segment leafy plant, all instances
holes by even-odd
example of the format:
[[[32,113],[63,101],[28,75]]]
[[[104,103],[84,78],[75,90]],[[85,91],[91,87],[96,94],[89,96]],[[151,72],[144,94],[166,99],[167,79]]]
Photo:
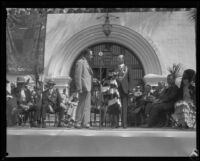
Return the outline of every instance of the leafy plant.
[[[175,76],[175,78],[177,78],[181,76],[180,71],[182,68],[180,63],[178,64],[173,63],[175,64],[171,65],[173,66],[168,68],[169,73]]]

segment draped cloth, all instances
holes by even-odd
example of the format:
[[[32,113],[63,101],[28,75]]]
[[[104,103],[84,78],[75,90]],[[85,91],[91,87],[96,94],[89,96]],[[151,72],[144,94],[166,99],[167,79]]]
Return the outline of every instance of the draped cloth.
[[[33,74],[35,71],[35,67],[38,71],[38,73],[41,73],[43,69],[43,60],[44,50],[45,30],[42,30],[42,25],[40,24],[36,24],[36,22],[39,18],[39,17],[38,13],[34,15],[19,16],[13,15],[8,15],[6,29],[6,46],[7,68],[7,72],[11,74]]]

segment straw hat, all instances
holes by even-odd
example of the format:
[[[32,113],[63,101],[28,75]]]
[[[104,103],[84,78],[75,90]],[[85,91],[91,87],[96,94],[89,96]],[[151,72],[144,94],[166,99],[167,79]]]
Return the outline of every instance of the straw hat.
[[[56,85],[56,83],[52,80],[51,79],[47,81],[47,85]]]
[[[26,83],[25,78],[21,76],[19,77],[17,77],[17,83]]]

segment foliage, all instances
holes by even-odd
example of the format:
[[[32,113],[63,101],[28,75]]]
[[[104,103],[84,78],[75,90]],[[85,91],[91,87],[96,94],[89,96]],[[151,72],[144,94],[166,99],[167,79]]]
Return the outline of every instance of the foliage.
[[[180,63],[178,64],[173,63],[175,64],[171,65],[173,66],[168,68],[169,73],[175,76],[175,78],[177,78],[181,76],[180,71],[182,68],[181,64]]]
[[[97,13],[114,12],[148,12],[153,11],[157,12],[168,11],[177,11],[186,10],[190,10],[190,8],[7,8],[8,14],[9,15],[22,15],[20,16],[35,14],[35,13],[40,14],[56,14],[77,13]]]

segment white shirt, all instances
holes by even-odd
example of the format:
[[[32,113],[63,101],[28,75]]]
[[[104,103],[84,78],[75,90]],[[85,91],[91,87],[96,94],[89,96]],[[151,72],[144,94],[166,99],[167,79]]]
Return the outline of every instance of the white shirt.
[[[21,100],[24,101],[26,100],[26,97],[24,89],[22,89],[21,92]]]

